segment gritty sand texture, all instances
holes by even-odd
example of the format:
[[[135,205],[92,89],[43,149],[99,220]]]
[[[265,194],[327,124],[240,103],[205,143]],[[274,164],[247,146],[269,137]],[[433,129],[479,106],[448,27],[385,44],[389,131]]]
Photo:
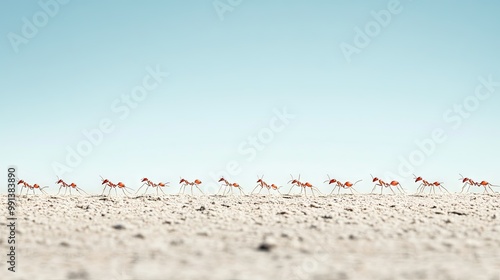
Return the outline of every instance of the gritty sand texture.
[[[345,195],[315,198],[270,196],[146,196],[133,198],[93,196],[33,196],[18,198],[18,270],[15,274],[7,271],[6,257],[7,247],[6,238],[1,238],[0,279],[437,279],[500,279],[500,195]],[[0,213],[6,218],[6,196],[3,194]],[[2,219],[1,237],[6,236],[6,220]]]

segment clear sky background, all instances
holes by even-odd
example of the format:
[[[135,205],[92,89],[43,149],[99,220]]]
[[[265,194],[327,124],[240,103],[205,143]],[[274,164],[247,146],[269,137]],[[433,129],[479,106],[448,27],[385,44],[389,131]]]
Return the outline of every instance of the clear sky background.
[[[450,190],[460,190],[458,173],[500,185],[499,161],[500,47],[500,1],[399,1],[399,12],[370,39],[370,43],[346,59],[341,47],[343,43],[355,46],[356,28],[364,30],[375,22],[372,11],[387,10],[389,1],[243,1],[220,17],[212,1],[70,1],[57,9],[26,43],[12,44],[12,33],[22,37],[26,21],[43,20],[43,9],[37,1],[0,1],[0,93],[2,97],[0,155],[0,166],[17,165],[19,177],[33,183],[50,186],[50,192],[56,192],[56,165],[72,169],[59,174],[67,181],[73,181],[88,192],[101,193],[99,174],[137,189],[143,175],[153,180],[173,182],[171,193],[178,190],[179,176],[204,181],[202,188],[210,192],[218,190],[211,174],[233,171],[231,180],[239,182],[248,193],[254,186],[258,174],[271,183],[286,185],[291,173],[318,186],[326,193],[329,189],[323,182],[328,174],[342,181],[364,179],[358,186],[359,191],[371,191],[370,172],[389,181],[391,172],[412,193],[418,186],[400,170],[403,158],[407,160],[419,149],[415,142],[430,137],[435,129],[442,129],[446,139],[422,160],[413,165],[414,172],[433,181],[443,181]],[[129,96],[148,74],[147,67],[170,73],[125,118],[112,104],[123,106],[122,96]],[[109,119],[115,128],[72,168],[67,164],[68,148],[75,150],[86,138],[81,131],[97,129],[102,119]],[[260,150],[252,147],[248,137],[269,136],[270,121],[283,109],[295,116],[283,128],[258,143]],[[484,87],[479,91],[490,96],[474,104],[474,95],[480,76],[498,83],[489,91]],[[470,111],[467,117],[454,112],[454,106],[466,102]],[[228,163],[239,164],[235,171],[226,168]]]

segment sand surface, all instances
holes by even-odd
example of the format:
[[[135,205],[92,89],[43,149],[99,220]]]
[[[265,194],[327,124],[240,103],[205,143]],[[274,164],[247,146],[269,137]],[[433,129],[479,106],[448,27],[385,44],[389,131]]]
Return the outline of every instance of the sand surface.
[[[463,195],[345,195],[315,198],[268,196],[146,196],[134,198],[93,196],[32,196],[19,198],[17,243],[18,264],[16,273],[7,272],[6,255],[6,195],[1,196],[1,244],[0,279],[492,279],[500,279],[500,195]]]

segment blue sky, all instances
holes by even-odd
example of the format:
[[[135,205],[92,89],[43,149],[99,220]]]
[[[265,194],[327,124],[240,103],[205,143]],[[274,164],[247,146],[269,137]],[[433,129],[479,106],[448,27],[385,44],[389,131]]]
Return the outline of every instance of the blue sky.
[[[54,184],[57,174],[91,192],[101,192],[99,174],[137,189],[143,175],[153,180],[174,182],[171,191],[178,190],[179,175],[191,180],[201,178],[205,190],[218,189],[212,180],[224,171],[249,191],[259,174],[270,182],[285,186],[291,173],[315,184],[326,192],[329,188],[323,184],[327,173],[343,181],[363,179],[358,190],[371,191],[370,172],[388,180],[393,175],[412,193],[417,187],[406,174],[414,172],[432,181],[441,180],[452,190],[459,190],[458,173],[500,185],[498,169],[500,133],[497,127],[500,119],[496,106],[500,101],[500,43],[498,10],[500,5],[497,1],[463,2],[447,1],[240,1],[198,1],[70,1],[65,4],[53,1],[11,1],[0,2],[0,64],[1,94],[3,98],[0,149],[2,167],[17,164],[20,178],[56,189]],[[103,120],[114,129],[90,146],[90,152],[71,167],[67,160],[68,149],[76,151],[79,144],[88,140],[82,131],[95,131]],[[440,142],[426,155],[415,142],[429,138],[436,129],[441,131]],[[152,85],[133,106],[123,100],[144,89],[144,78]],[[356,36],[368,36],[369,44],[360,48],[356,46]],[[347,58],[341,46],[347,44],[359,50]],[[401,164],[409,160],[413,172],[401,172]],[[372,13],[391,16],[382,23],[378,22]],[[293,116],[284,121],[276,117],[284,111]],[[157,80],[148,79],[154,71],[161,74]],[[31,23],[36,32],[24,32]],[[392,13],[388,6],[397,7],[398,13]],[[464,107],[462,114],[458,111],[458,105]],[[368,35],[366,30],[377,27]],[[249,137],[258,139],[254,144]]]

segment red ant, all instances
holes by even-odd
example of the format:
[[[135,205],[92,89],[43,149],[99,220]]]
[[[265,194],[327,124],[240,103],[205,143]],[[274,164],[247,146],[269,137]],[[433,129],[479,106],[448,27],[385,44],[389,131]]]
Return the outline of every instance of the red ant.
[[[394,193],[392,194],[396,194],[392,188],[392,187],[396,187],[397,190],[401,193],[405,193],[404,189],[402,187],[399,182],[394,180],[389,183],[388,183],[377,177],[374,177],[370,174],[372,178],[372,182],[377,182],[373,188],[371,192],[372,193],[373,193],[376,187],[379,186],[381,187],[381,194],[383,194],[383,187],[388,188]]]
[[[458,174],[462,177],[458,180],[461,180],[464,184],[462,188],[460,193],[462,193],[464,190],[466,186],[468,186],[467,191],[468,193],[469,191],[471,186],[477,186],[478,183],[477,183],[471,179],[463,176],[462,174]]]
[[[106,179],[105,179],[101,176],[102,183],[100,184],[103,185],[104,185],[103,193],[100,195],[103,195],[105,190],[106,190],[106,187],[109,187],[108,197],[110,194],[112,189],[115,189],[115,194],[118,195],[117,190],[117,188],[121,189],[124,194],[128,197],[129,195],[127,194],[132,194],[127,190],[132,190],[132,191],[134,190],[130,188],[125,186],[125,184],[121,182],[119,182],[116,184],[112,183],[110,180]]]
[[[432,191],[435,195],[436,194],[435,190],[436,186],[442,192],[443,192],[443,188],[448,194],[449,192],[442,184],[444,183],[436,181],[432,183],[431,183],[428,181],[419,176],[417,177],[414,173],[415,182],[422,182],[417,189],[417,193],[419,194],[424,192],[425,188],[425,187],[429,187],[429,195]]]
[[[500,187],[500,186],[496,185],[493,185],[487,181],[483,181],[485,180],[482,181],[478,183],[475,183],[479,186],[481,186],[485,188],[485,193],[489,193],[488,191],[488,187],[494,194],[496,192],[490,187]]]
[[[223,186],[224,188],[223,193],[221,194],[225,195],[230,193],[229,192],[233,193],[233,187],[239,189],[240,193],[241,194],[245,195],[245,194],[241,187],[238,183],[231,183],[223,177],[221,177],[218,181],[218,182],[222,182],[221,186],[218,191],[217,193],[218,195],[221,190]],[[227,188],[227,192],[226,194],[226,190]]]
[[[55,195],[58,195],[62,187],[63,188],[64,186],[65,190],[64,195],[66,194],[67,188],[69,188],[69,184],[68,184],[58,177],[57,176],[58,180],[56,183],[56,184],[60,184],[60,187],[57,194]]]
[[[22,191],[25,186],[27,188],[26,195],[30,194],[29,193],[29,190],[32,190],[33,194],[35,194],[35,189],[39,189],[43,194],[48,194],[42,189],[47,188],[49,187],[47,186],[43,187],[39,187],[41,186],[37,184],[31,185],[27,183],[27,182],[23,180],[19,180],[17,184],[23,184],[23,186],[21,188],[20,194],[22,194]]]
[[[202,190],[200,189],[198,185],[202,183],[199,179],[197,179],[193,182],[190,182],[185,179],[181,178],[179,184],[181,184],[180,190],[179,193],[180,194],[182,190],[183,195],[184,194],[186,187],[189,185],[191,189],[191,195],[193,195],[193,186],[194,186],[203,194],[204,194]]]
[[[337,180],[338,179],[333,178],[333,180],[327,173],[328,179],[329,180],[324,181],[324,183],[328,182],[329,186],[331,184],[335,184],[335,185],[330,194],[328,195],[331,195],[338,187],[338,194],[340,194],[340,191],[343,187],[344,189],[344,184]]]
[[[267,189],[270,195],[270,185],[268,184],[264,181],[263,180],[264,175],[261,176],[263,177],[258,178],[256,187],[252,190],[251,194],[260,186],[261,188],[258,193],[259,195],[262,190],[262,189],[267,188]]]
[[[432,189],[434,185],[431,183],[423,179],[423,178],[419,176],[417,177],[414,173],[415,182],[420,182],[421,180],[421,184],[420,184],[417,189],[417,193],[420,194],[424,192],[425,188],[426,187],[430,187]]]
[[[83,194],[80,192],[82,192],[88,195],[84,190],[80,188],[74,183],[68,184],[63,180],[58,177],[57,176],[58,180],[56,183],[56,184],[60,184],[60,187],[57,194],[55,195],[58,195],[62,187],[63,188],[64,186],[65,190],[64,194],[65,196],[68,189],[71,196],[71,189],[75,189],[78,193]]]
[[[464,185],[460,193],[462,193],[465,187],[468,186],[467,191],[468,193],[469,191],[471,186],[485,187],[484,188],[484,193],[489,193],[488,188],[494,193],[496,192],[490,187],[500,187],[500,186],[494,185],[486,181],[477,182],[469,178],[465,177],[465,178],[460,174],[458,174],[462,177],[458,180],[461,180]]]
[[[141,183],[142,181],[143,183],[140,188],[136,191],[136,195],[142,187],[146,185],[147,186],[144,193],[142,194],[146,194],[149,187],[156,188],[157,195],[159,195],[158,190],[158,189],[165,195],[166,195],[163,190],[162,187],[168,186],[169,182],[166,183],[160,182],[156,184],[152,182],[152,181],[145,177],[146,178],[141,179]]]
[[[102,181],[101,185],[104,185],[104,187],[103,191],[101,195],[104,195],[104,193],[107,187],[109,187],[108,197],[110,195],[112,188],[115,188],[115,193],[117,194],[116,190],[117,184],[112,183],[110,180],[106,179],[105,179],[101,176],[100,176]]]
[[[292,174],[291,176],[291,180],[287,183],[291,183],[292,185],[288,193],[289,195],[291,191],[295,186],[301,187],[301,191],[300,191],[299,195],[303,193],[302,192],[303,190],[305,195],[307,198],[307,188],[310,188],[312,193],[314,197],[315,196],[314,191],[316,191],[321,194],[322,194],[319,190],[318,188],[314,187],[311,183],[307,182],[304,183],[300,181],[300,175],[299,173],[298,179],[294,179]]]

